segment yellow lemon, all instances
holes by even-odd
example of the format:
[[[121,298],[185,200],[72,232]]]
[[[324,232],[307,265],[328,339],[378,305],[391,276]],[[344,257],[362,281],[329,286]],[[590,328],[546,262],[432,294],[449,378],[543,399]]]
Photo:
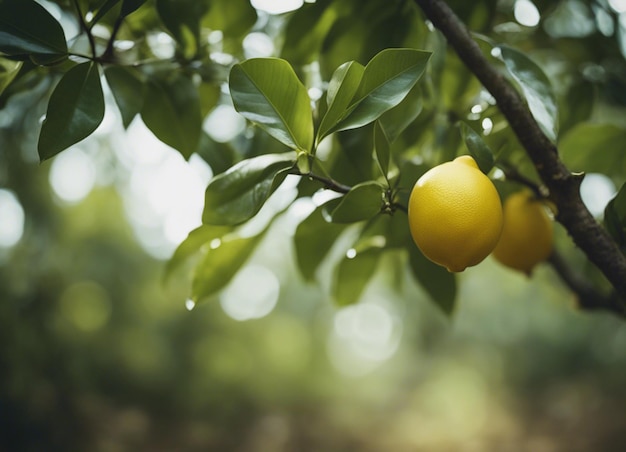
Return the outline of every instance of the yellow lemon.
[[[504,265],[525,273],[529,275],[536,264],[545,260],[550,256],[553,248],[553,223],[547,212],[547,207],[545,203],[536,199],[530,190],[524,190],[510,195],[504,203],[504,227],[499,241],[493,252],[494,258]]]
[[[409,201],[408,216],[411,234],[417,246],[428,259],[446,268],[451,272],[461,272],[467,267],[478,264],[491,253],[498,241],[502,230],[503,216],[500,198],[491,180],[481,172],[473,158],[466,155],[434,167],[419,178],[412,190]]]

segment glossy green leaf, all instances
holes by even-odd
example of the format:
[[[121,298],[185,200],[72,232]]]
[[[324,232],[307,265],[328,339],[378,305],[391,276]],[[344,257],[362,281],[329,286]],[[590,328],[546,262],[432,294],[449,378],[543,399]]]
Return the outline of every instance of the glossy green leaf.
[[[232,231],[232,227],[224,226],[203,225],[190,232],[185,240],[179,244],[174,253],[166,264],[164,276],[167,279],[181,267],[194,255],[200,252],[206,245],[210,247],[212,241],[217,241],[227,234]],[[215,246],[220,243],[219,241]]]
[[[317,135],[317,142],[321,141],[324,137],[331,133],[345,114],[361,82],[365,67],[356,62],[352,61],[343,64],[336,69],[329,83],[326,99],[328,107],[319,127]]]
[[[66,55],[68,50],[64,32],[59,22],[50,15],[44,7],[32,0],[0,0],[0,52],[13,56],[33,54],[52,55]]]
[[[309,152],[313,144],[313,122],[309,96],[306,89],[296,75],[289,63],[284,60],[273,58],[254,58],[233,66],[230,73],[229,83],[232,99],[236,110],[249,120],[258,125],[276,139],[290,148]]]
[[[0,57],[0,95],[5,90],[14,79],[17,74],[21,68],[23,63],[20,61],[15,61],[5,58]]]
[[[378,120],[384,131],[390,143],[393,143],[400,135],[418,116],[422,110],[423,106],[423,100],[422,92],[418,84],[412,88],[404,99],[396,106],[384,113]]]
[[[464,122],[460,123],[461,134],[467,148],[483,173],[487,174],[493,167],[495,162],[495,158],[493,153],[489,147],[478,133],[474,131],[471,127]]]
[[[291,152],[280,154],[268,154],[241,161],[227,171],[213,178],[208,184],[205,194],[205,205],[203,215],[203,223],[217,225],[230,225],[239,224],[253,217],[285,178],[290,169],[294,164],[295,156]]]
[[[334,130],[338,131],[361,127],[376,120],[384,113],[400,103],[414,86],[423,74],[431,54],[430,52],[411,49],[385,49],[373,57],[365,68],[359,87],[344,116]]]
[[[428,294],[435,303],[447,315],[451,315],[454,309],[457,289],[455,276],[442,267],[433,263],[425,257],[413,243],[409,248],[409,262],[412,273],[415,278]]]
[[[144,84],[135,70],[131,68],[120,66],[110,66],[105,69],[106,79],[121,114],[124,127],[128,127],[137,114],[141,112],[144,100]]]
[[[175,74],[168,78],[153,78],[148,80],[143,105],[141,111],[141,116],[145,124],[160,140],[179,151],[185,158],[189,158],[198,146],[202,128],[202,119],[198,92],[192,81],[186,76],[179,74]]]
[[[338,237],[346,226],[328,222],[323,215],[323,207],[318,207],[304,220],[297,226],[294,238],[294,244],[297,263],[300,271],[305,280],[312,281],[315,277],[315,273],[325,258]]]
[[[256,236],[243,238],[235,238],[222,240],[219,246],[208,250],[202,260],[196,267],[192,283],[192,299],[197,303],[204,301],[224,288],[230,282],[237,272],[246,262],[264,235],[264,232]]]
[[[371,181],[356,185],[346,194],[341,199],[339,203],[330,213],[331,220],[335,223],[351,223],[369,219],[375,216],[381,211],[383,190],[379,183]]]
[[[568,131],[562,138],[558,146],[561,157],[571,171],[599,172],[618,179],[623,177],[624,168],[626,168],[626,154],[623,149],[626,142],[626,128],[611,124],[581,123]]]
[[[358,253],[350,253],[354,250],[349,250],[348,254],[340,261],[334,273],[332,292],[333,298],[336,304],[340,306],[347,306],[358,302],[367,285],[371,280],[376,270],[380,257],[381,249],[374,248]]]
[[[549,79],[540,67],[525,54],[508,46],[500,47],[502,58],[508,71],[519,85],[528,104],[529,109],[542,130],[551,141],[556,142],[558,134],[558,111],[556,99],[552,88]]]
[[[618,193],[607,205],[604,212],[604,222],[605,226],[615,241],[621,248],[622,252],[626,254],[626,184],[623,184]]]
[[[384,130],[379,121],[376,121],[374,128],[374,148],[377,162],[384,177],[387,177],[390,159],[390,142]]]
[[[87,62],[74,67],[63,76],[50,97],[45,120],[42,125],[38,145],[39,156],[42,161],[50,158],[72,145],[82,140],[95,131],[104,117],[105,107],[98,66],[94,63]]]

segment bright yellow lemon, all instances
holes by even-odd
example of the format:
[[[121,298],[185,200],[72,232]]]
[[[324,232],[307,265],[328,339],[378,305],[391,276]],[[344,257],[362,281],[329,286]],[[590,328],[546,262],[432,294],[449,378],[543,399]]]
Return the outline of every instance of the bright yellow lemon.
[[[547,212],[547,207],[545,203],[535,198],[532,192],[524,190],[510,195],[504,203],[504,225],[502,234],[493,254],[494,258],[504,265],[520,271],[529,275],[536,264],[545,260],[550,256],[553,248],[553,223]]]
[[[451,272],[461,272],[467,267],[478,264],[491,253],[497,243],[501,233],[503,222],[502,206],[498,193],[490,179],[481,172],[473,158],[466,155],[434,167],[419,178],[412,190],[409,201],[408,217],[411,234],[417,246],[428,259],[446,268]]]

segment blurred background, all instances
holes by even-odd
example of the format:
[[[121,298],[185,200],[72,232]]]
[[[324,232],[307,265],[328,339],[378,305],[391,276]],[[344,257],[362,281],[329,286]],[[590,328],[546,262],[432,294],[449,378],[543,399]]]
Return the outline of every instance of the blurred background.
[[[311,203],[298,201],[281,214],[248,264],[215,300],[198,306],[186,300],[187,282],[183,276],[164,281],[164,265],[176,247],[200,221],[205,187],[213,172],[198,155],[188,161],[156,139],[137,118],[125,132],[109,95],[105,120],[93,136],[41,165],[36,150],[37,131],[52,81],[34,77],[31,88],[11,97],[0,111],[0,452],[77,451],[112,452],[132,451],[345,452],[464,451],[617,452],[626,450],[626,322],[609,314],[577,312],[574,298],[548,266],[540,266],[531,279],[500,267],[490,259],[461,275],[457,309],[448,320],[409,277],[379,273],[359,304],[340,309],[332,304],[327,286],[332,266],[320,268],[318,285],[306,284],[296,270],[291,237]],[[204,128],[217,142],[226,142],[244,131],[245,122],[226,104],[207,117]],[[586,186],[587,198],[603,205],[616,189],[602,178]],[[288,182],[263,209],[278,211],[293,199],[293,185]],[[257,39],[248,42],[252,54],[272,53],[271,42]]]

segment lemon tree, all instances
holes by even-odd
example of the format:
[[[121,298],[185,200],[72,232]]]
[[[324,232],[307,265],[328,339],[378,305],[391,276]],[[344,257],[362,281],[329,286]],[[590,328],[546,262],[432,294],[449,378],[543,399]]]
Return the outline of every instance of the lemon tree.
[[[572,27],[564,8],[551,9],[546,2],[537,2],[538,24],[530,24],[514,6],[493,0],[474,2],[431,0],[400,1],[321,0],[303,5],[286,14],[275,14],[243,0],[53,0],[0,0],[0,104],[10,112],[0,123],[10,132],[30,127],[21,153],[47,161],[107,127],[107,114],[120,117],[124,127],[141,120],[157,138],[187,159],[198,156],[210,165],[213,175],[206,188],[202,225],[180,244],[167,266],[170,275],[194,261],[189,296],[196,303],[214,298],[239,270],[287,208],[277,210],[262,226],[252,228],[270,197],[295,186],[296,198],[314,203],[293,234],[294,257],[304,280],[316,282],[325,264],[333,267],[328,296],[341,305],[356,303],[373,278],[382,273],[412,277],[444,312],[452,313],[458,293],[454,273],[478,264],[493,250],[502,226],[499,192],[504,195],[523,184],[551,202],[557,209],[555,234],[573,238],[550,250],[556,275],[580,298],[582,307],[607,309],[622,316],[626,311],[626,226],[624,137],[625,101],[623,24],[615,7],[604,5],[589,11],[588,27]],[[503,244],[495,257],[533,255],[513,265],[526,272],[548,255],[548,245],[537,240],[522,253],[514,251],[513,239],[536,229],[505,207]],[[604,212],[592,214],[579,193],[585,170],[603,174],[614,190]],[[223,107],[235,109],[247,123],[235,136],[221,141],[206,118]],[[590,270],[568,258],[580,251],[605,279],[590,289],[577,284]],[[575,52],[562,51],[569,39],[583,41],[586,28],[597,34],[598,41]],[[510,234],[507,217],[514,217],[515,231]]]

